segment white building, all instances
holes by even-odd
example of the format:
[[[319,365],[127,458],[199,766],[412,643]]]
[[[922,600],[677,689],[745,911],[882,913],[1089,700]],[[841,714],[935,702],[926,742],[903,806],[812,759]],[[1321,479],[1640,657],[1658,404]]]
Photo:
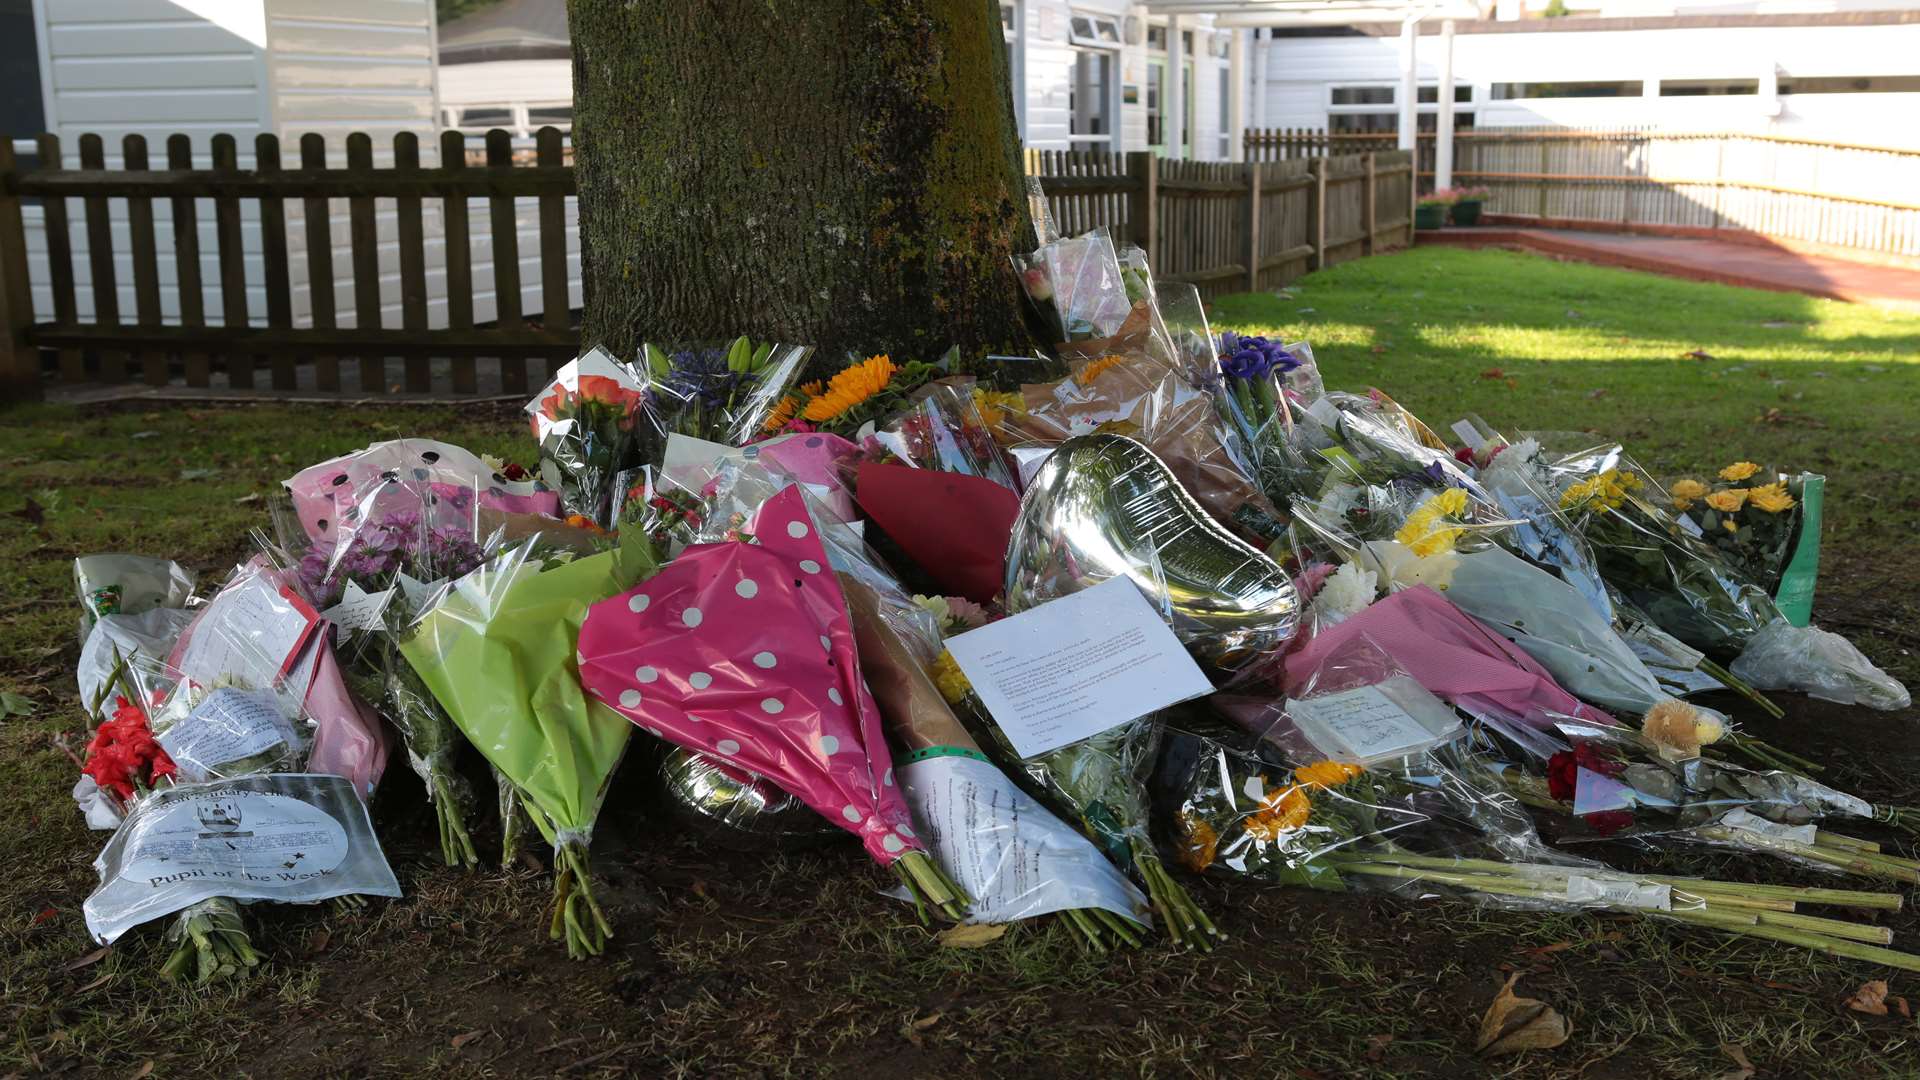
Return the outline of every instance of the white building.
[[[1455,18],[1452,54],[1456,128],[1534,125],[1750,131],[1886,145],[1920,145],[1920,2],[1883,0],[1862,11],[1846,0],[1682,4],[1610,0],[1589,6],[1576,1],[1569,17],[1547,18],[1509,8],[1507,19]],[[1290,26],[1259,29],[1252,50],[1250,124],[1360,132],[1396,132],[1404,47],[1401,22],[1366,22],[1343,26]],[[1415,51],[1420,131],[1434,130],[1443,57],[1440,17],[1422,19]],[[1251,12],[1224,17],[1243,26],[1262,17]]]

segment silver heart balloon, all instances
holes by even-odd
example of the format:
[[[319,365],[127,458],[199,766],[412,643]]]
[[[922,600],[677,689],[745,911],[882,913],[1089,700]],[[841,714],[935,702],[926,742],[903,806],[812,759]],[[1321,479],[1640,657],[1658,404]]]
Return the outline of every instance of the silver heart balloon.
[[[1120,435],[1101,434],[1073,438],[1061,444],[1038,470],[1025,492],[1006,557],[1006,607],[1013,614],[1120,576],[1130,577],[1169,622],[1175,634],[1197,659],[1219,672],[1233,672],[1286,643],[1297,626],[1299,601],[1290,581],[1278,564],[1216,523],[1180,485],[1168,467],[1143,444]]]

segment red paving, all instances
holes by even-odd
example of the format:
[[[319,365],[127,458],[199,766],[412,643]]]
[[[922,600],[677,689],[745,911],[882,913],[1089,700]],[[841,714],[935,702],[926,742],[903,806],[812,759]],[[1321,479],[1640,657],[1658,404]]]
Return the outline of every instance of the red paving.
[[[1798,293],[1846,301],[1881,303],[1920,309],[1920,270],[1876,265],[1799,252],[1758,243],[1708,239],[1492,226],[1476,228],[1454,228],[1418,233],[1418,243],[1478,247],[1486,246],[1515,247],[1592,263],[1635,269],[1695,280]]]

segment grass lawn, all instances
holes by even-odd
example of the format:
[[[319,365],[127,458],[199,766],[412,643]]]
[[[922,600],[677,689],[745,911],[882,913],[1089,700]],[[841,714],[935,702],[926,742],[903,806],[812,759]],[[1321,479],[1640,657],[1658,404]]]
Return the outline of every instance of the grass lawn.
[[[1024,924],[983,950],[940,949],[907,908],[878,894],[887,880],[850,846],[776,858],[726,854],[674,835],[647,809],[638,775],[616,785],[593,842],[617,936],[604,959],[575,965],[538,930],[549,883],[531,869],[460,874],[439,866],[432,817],[413,778],[397,761],[373,808],[406,896],[356,915],[283,908],[262,910],[263,975],[199,990],[158,981],[158,933],[143,929],[98,958],[80,917],[102,835],[87,833],[67,794],[75,774],[60,741],[82,727],[71,675],[77,652],[70,560],[103,549],[173,555],[212,581],[247,551],[246,530],[262,523],[259,496],[302,466],[378,439],[420,434],[526,460],[533,450],[517,408],[204,407],[137,403],[111,407],[30,406],[0,413],[0,687],[32,699],[36,713],[0,721],[0,1055],[0,1074],[303,1075],[1132,1075],[1540,1077],[1741,1076],[1722,1044],[1737,1047],[1767,1076],[1911,1076],[1917,1070],[1915,1021],[1849,1012],[1841,1002],[1879,969],[1637,920],[1517,913],[1201,881],[1192,887],[1231,939],[1210,956],[1151,947],[1098,960],[1080,953],[1065,927]],[[1829,475],[1827,565],[1815,614],[1912,684],[1920,581],[1908,548],[1920,522],[1920,316],[1489,252],[1426,249],[1356,262],[1302,280],[1285,296],[1230,296],[1214,306],[1216,326],[1310,339],[1332,387],[1381,386],[1438,429],[1473,411],[1501,429],[1589,430],[1622,441],[1660,475],[1746,458]],[[1912,720],[1787,699],[1788,720],[1756,728],[1830,762],[1837,785],[1867,797],[1919,803]],[[1522,994],[1547,1000],[1573,1021],[1573,1039],[1556,1050],[1483,1063],[1471,1055],[1474,1024],[1511,970]],[[1700,854],[1657,856],[1657,864],[1691,873],[1828,884],[1783,865]],[[1920,951],[1920,920],[1905,912],[1885,918],[1907,950]],[[1653,865],[1633,851],[1593,849],[1607,860]],[[1920,994],[1920,978],[1894,975],[1893,994]]]

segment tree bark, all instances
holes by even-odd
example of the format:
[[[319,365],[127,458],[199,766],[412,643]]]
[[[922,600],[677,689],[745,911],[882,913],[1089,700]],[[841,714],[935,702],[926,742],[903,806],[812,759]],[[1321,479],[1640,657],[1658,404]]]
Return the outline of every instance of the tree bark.
[[[849,352],[932,360],[952,344],[971,354],[1023,348],[1029,341],[1009,254],[1033,240],[997,3],[978,0],[568,0],[575,83],[574,139],[585,294],[584,341],[628,356],[645,340],[664,344],[738,336],[816,345],[823,364],[837,368]]]

